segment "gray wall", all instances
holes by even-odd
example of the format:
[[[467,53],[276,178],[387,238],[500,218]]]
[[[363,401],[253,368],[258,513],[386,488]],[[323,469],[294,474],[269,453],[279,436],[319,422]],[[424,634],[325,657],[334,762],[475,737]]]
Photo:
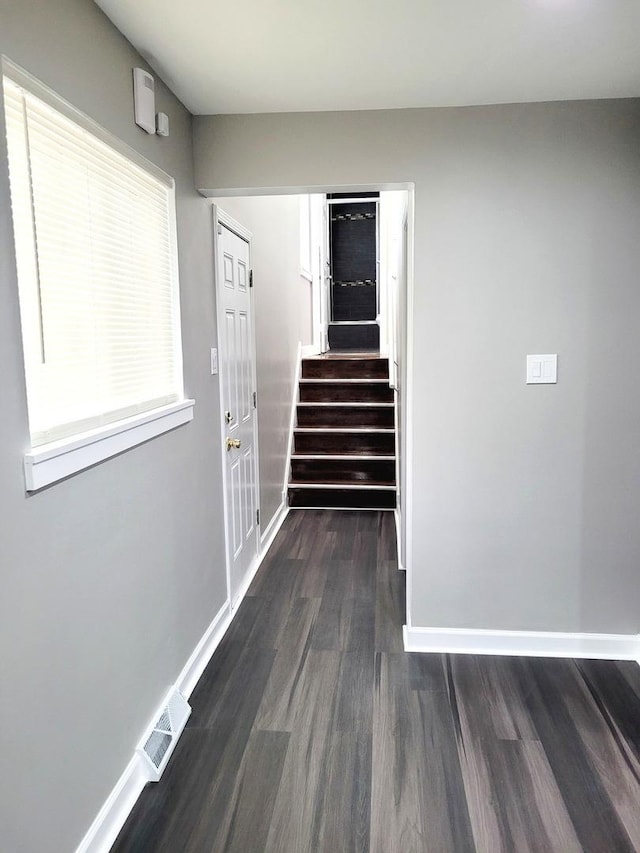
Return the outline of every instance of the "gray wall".
[[[142,61],[92,2],[85,0],[0,0],[0,50],[176,178],[186,393],[197,400],[194,422],[31,496],[25,495],[21,456],[29,443],[11,227],[3,118],[0,122],[0,358],[2,369],[2,417],[0,424],[0,653],[2,725],[0,729],[0,849],[16,853],[68,853],[77,846],[129,760],[138,739],[208,625],[226,599],[219,449],[215,436],[219,422],[217,380],[208,374],[208,349],[215,341],[210,210],[193,188],[190,116],[162,85],[157,104],[171,119],[171,138],[148,137],[132,121],[131,68]]]
[[[640,525],[636,522],[640,496],[640,400],[636,372],[640,357],[637,317],[640,310],[640,101],[622,100],[423,110],[226,116],[195,118],[196,182],[201,190],[223,194],[237,188],[331,187],[415,182],[414,394],[410,417],[413,434],[413,531],[408,558],[411,572],[410,619],[417,626],[635,633],[640,627]],[[525,354],[537,352],[559,353],[559,383],[555,386],[524,385]]]
[[[298,195],[217,199],[219,206],[252,232],[252,251],[251,262],[254,273],[254,296],[257,360],[261,529],[263,534],[281,504],[287,457],[291,409],[299,341],[304,345],[311,344],[311,284],[300,275],[300,203]]]

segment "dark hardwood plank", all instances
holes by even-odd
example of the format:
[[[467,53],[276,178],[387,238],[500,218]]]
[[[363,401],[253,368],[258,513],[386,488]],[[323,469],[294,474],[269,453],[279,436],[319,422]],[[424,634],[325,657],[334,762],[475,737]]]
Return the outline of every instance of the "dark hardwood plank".
[[[407,656],[376,653],[373,742],[371,850],[380,853],[392,850],[406,850],[439,853],[473,851],[474,847],[457,752],[453,722],[446,694],[441,691],[415,691],[410,688]]]
[[[318,802],[314,817],[310,851],[314,853],[335,853],[341,851],[352,853],[368,853],[370,845],[371,803],[370,791],[372,734],[333,731],[329,737],[318,792]]]
[[[640,849],[640,669],[635,663],[407,654],[403,652],[404,573],[397,570],[394,515],[380,512],[300,510],[289,514],[227,632],[192,695],[193,714],[160,783],[146,787],[113,848],[116,853],[347,853],[474,853],[623,853]]]
[[[634,847],[608,795],[602,778],[597,774],[588,751],[576,725],[574,711],[567,699],[569,689],[579,675],[573,661],[541,659],[518,659],[517,677],[524,693],[531,716],[580,843],[587,853],[597,853],[634,851]]]
[[[266,850],[295,851],[299,853],[312,853],[325,776],[326,749],[335,713],[336,689],[340,664],[340,652],[310,650],[294,696],[287,710],[287,718],[281,721],[291,733],[289,746],[277,795]]]
[[[375,651],[403,652],[403,642],[402,627],[405,622],[405,572],[398,571],[396,560],[382,559],[379,554],[377,559],[375,581]]]
[[[198,703],[194,702],[191,716],[188,722],[188,728],[213,728],[222,720],[230,719],[235,721],[237,725],[251,726],[261,701],[265,686],[269,678],[276,654],[273,649],[249,642],[244,645],[239,655],[235,656],[235,664],[231,672],[226,664],[219,670],[215,667],[210,671],[205,671],[198,689]]]
[[[344,595],[344,585],[338,580],[333,586],[328,579],[327,586],[331,588],[323,597],[317,621],[313,631],[312,642],[313,649],[342,650],[346,651],[366,647],[373,654],[375,621],[375,615],[372,611],[372,605],[364,598]]]
[[[446,665],[450,697],[456,711],[458,749],[475,842],[478,851],[505,853],[512,851],[577,851],[581,850],[563,800],[518,690],[511,673],[511,659],[469,656],[447,656]]]
[[[289,741],[289,733],[255,731],[250,736],[225,817],[217,833],[216,841],[211,849],[225,850],[229,853],[246,853],[251,850],[265,850],[277,793],[281,777]]]
[[[310,644],[310,634],[317,616],[320,603],[319,599],[298,599],[295,605],[291,608],[289,618],[276,639],[278,650],[268,681],[265,686],[256,721],[257,728],[280,731],[291,731],[290,717],[295,713],[297,692],[300,687],[307,661]]]
[[[640,763],[637,748],[638,719],[634,713],[633,690],[616,667],[612,667],[608,661],[579,661],[577,667],[583,679],[576,678],[563,688],[563,699],[568,708],[586,750],[588,757],[635,849],[640,849],[640,805],[638,801],[638,788],[640,780]]]

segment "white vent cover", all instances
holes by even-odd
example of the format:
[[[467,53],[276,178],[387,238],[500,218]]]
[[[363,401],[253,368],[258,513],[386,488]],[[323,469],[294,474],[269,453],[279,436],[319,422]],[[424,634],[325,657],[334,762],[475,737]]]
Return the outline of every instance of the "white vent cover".
[[[172,752],[185,726],[192,709],[186,700],[176,688],[172,688],[157,715],[157,719],[148,730],[137,749],[138,753],[142,756],[145,762],[150,781],[158,781],[163,773]]]

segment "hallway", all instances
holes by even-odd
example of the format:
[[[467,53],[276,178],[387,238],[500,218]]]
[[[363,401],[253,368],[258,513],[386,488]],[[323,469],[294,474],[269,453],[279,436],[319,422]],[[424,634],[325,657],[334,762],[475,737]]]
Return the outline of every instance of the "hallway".
[[[390,512],[291,511],[230,627],[191,698],[193,713],[160,784],[147,786],[116,843],[115,853],[260,853],[373,851],[377,853],[569,851],[631,851],[640,849],[640,671],[635,663],[405,654],[402,645],[404,574],[396,571],[394,519]]]

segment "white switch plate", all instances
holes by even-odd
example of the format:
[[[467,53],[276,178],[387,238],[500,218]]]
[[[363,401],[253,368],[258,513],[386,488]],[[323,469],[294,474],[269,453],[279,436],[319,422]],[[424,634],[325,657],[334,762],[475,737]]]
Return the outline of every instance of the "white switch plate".
[[[527,355],[526,366],[526,384],[552,384],[557,383],[557,354],[539,354],[537,355]]]
[[[218,355],[217,348],[211,348],[210,353],[210,372],[212,376],[218,374]]]

